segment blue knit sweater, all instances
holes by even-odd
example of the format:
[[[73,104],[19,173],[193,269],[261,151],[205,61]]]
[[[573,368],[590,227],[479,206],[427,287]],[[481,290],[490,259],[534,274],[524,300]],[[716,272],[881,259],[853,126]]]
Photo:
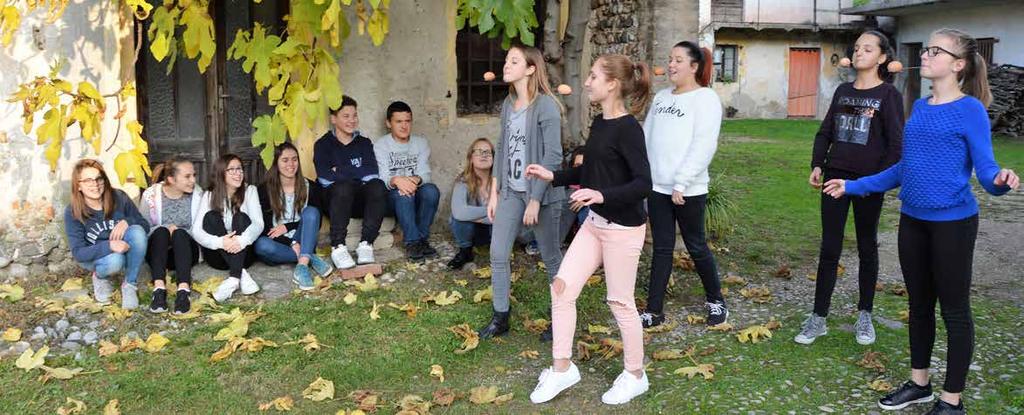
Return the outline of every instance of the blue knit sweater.
[[[846,193],[855,196],[883,192],[901,186],[899,197],[902,201],[901,212],[918,219],[932,221],[949,221],[962,219],[978,214],[978,207],[969,182],[973,168],[982,187],[992,195],[1003,195],[1011,189],[1007,186],[997,186],[992,183],[1000,168],[994,159],[988,116],[983,104],[971,95],[955,101],[936,105],[928,104],[929,97],[919,99],[914,103],[911,115],[905,126],[902,157],[898,163],[877,174],[846,182]]]

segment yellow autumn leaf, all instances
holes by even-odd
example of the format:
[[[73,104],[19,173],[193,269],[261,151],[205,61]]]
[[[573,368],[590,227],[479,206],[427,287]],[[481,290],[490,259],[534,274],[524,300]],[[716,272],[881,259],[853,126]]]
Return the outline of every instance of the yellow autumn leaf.
[[[656,334],[661,333],[665,333],[669,332],[673,330],[678,326],[677,322],[671,321],[673,322],[666,322],[657,326],[651,327],[643,330],[645,333]]]
[[[4,7],[0,8],[0,46],[9,46],[20,25],[21,15],[15,6],[4,3]]]
[[[490,279],[492,274],[492,271],[490,267],[483,267],[477,269],[473,271],[473,273],[477,278],[484,279]]]
[[[456,303],[463,298],[462,294],[459,291],[453,290],[449,293],[448,291],[441,291],[435,294],[426,296],[424,301],[433,301],[436,305],[440,306],[444,306],[451,305]]]
[[[372,308],[369,314],[371,320],[377,320],[380,318],[379,309],[379,305],[374,300],[372,307]]]
[[[119,351],[122,353],[126,353],[136,349],[142,349],[145,343],[141,339],[136,337],[132,338],[126,337],[128,336],[123,336],[120,340],[120,344]]]
[[[433,364],[435,365],[431,365],[429,375],[438,378],[442,384],[445,380],[444,370],[441,365]]]
[[[766,303],[772,301],[772,295],[770,289],[766,287],[752,287],[748,288],[744,288],[740,290],[740,295],[746,298],[751,300],[756,303]]]
[[[214,336],[213,340],[222,340],[220,341],[228,340],[234,337],[243,337],[248,333],[249,321],[244,317],[240,316],[231,321],[227,326],[218,331],[218,333]]]
[[[322,347],[330,347],[321,343],[320,343],[315,335],[311,333],[307,333],[304,337],[298,340],[289,342],[283,343],[284,345],[301,344],[305,345],[303,349],[307,352],[317,351]]]
[[[611,335],[612,333],[610,328],[606,326],[590,324],[588,326],[588,331],[591,335],[598,334],[604,334]]]
[[[350,305],[356,302],[357,300],[357,295],[354,293],[349,292],[344,296],[343,300],[345,304]]]
[[[68,291],[81,290],[83,287],[83,278],[70,278],[65,280],[61,287],[61,291],[68,292]]]
[[[536,350],[525,350],[521,352],[520,351],[519,356],[528,359],[538,359],[539,357],[539,352]]]
[[[79,368],[72,369],[64,368],[51,368],[44,365],[39,367],[46,372],[46,378],[52,378],[56,379],[65,380],[71,379],[75,376],[81,373],[85,369]]]
[[[68,397],[66,399],[66,406],[62,406],[58,408],[57,413],[59,415],[71,415],[84,414],[87,409],[87,407],[84,402]]]
[[[241,346],[244,349],[248,352],[253,353],[258,352],[267,347],[278,347],[278,344],[272,341],[267,340],[261,337],[256,337],[251,339],[245,339]]]
[[[272,408],[282,412],[286,411],[290,411],[293,407],[294,403],[293,399],[289,396],[283,396],[266,403],[260,404],[258,408],[261,411],[266,411]]]
[[[202,294],[212,294],[215,289],[224,281],[224,277],[213,277],[193,284],[192,290]]]
[[[488,286],[486,289],[478,290],[474,295],[473,299],[473,303],[479,303],[485,300],[492,300],[493,296],[492,286]]]
[[[42,346],[39,350],[34,352],[31,348],[28,349],[23,352],[15,362],[16,367],[29,371],[37,368],[43,365],[46,357],[49,351],[49,346]]]
[[[119,407],[119,401],[116,399],[112,399],[105,405],[103,415],[120,415],[121,413]]]
[[[883,379],[876,379],[868,384],[869,388],[875,391],[884,393],[890,391],[894,388],[891,383]]]
[[[687,317],[687,322],[692,325],[705,324],[706,322],[706,317],[704,316],[697,315],[693,314],[689,314]]]
[[[92,314],[98,313],[103,311],[103,305],[98,303],[91,297],[87,295],[80,295],[75,298],[75,302],[67,307],[68,310],[78,310]]]
[[[390,307],[400,311],[406,312],[407,316],[410,318],[414,318],[418,312],[420,308],[414,304],[408,303],[401,305],[391,302],[387,304]]]
[[[767,329],[772,330],[776,330],[782,327],[782,323],[777,320],[773,317],[771,317],[769,321],[764,325]]]
[[[16,284],[12,285],[8,284],[0,284],[0,299],[5,299],[10,302],[16,302],[24,298],[25,289]]]
[[[158,333],[152,333],[147,339],[144,345],[143,344],[143,349],[149,353],[154,353],[158,352],[163,349],[164,346],[168,344],[170,340]]]
[[[741,330],[737,334],[737,339],[742,343],[750,342],[753,343],[758,343],[761,338],[770,339],[772,335],[771,331],[763,325],[754,325]]]
[[[678,349],[667,349],[665,350],[661,350],[655,351],[652,355],[652,359],[656,361],[674,360],[684,358],[686,355],[682,350]]]
[[[471,389],[469,398],[472,403],[477,404],[486,404],[494,402],[498,395],[498,388],[495,386],[479,386]]]
[[[591,275],[588,279],[586,283],[586,286],[591,287],[593,287],[601,283],[603,279],[601,275],[598,275],[594,274],[596,275]]]
[[[720,331],[725,332],[730,331],[734,329],[734,327],[731,323],[725,322],[726,323],[721,323],[717,325],[709,327],[708,330],[713,331]]]
[[[3,340],[9,342],[16,342],[20,340],[22,335],[22,331],[17,328],[9,328],[4,331],[2,338]]]
[[[246,339],[236,337],[227,341],[222,348],[212,354],[209,359],[209,362],[214,363],[225,359],[230,356],[241,347],[245,340]]]
[[[514,393],[510,393],[498,396],[494,399],[493,403],[496,404],[500,404],[508,402],[512,400],[514,396]]]
[[[539,334],[545,332],[550,326],[550,322],[542,318],[537,319],[526,319],[523,323],[526,330],[532,333]]]
[[[699,364],[696,366],[690,366],[677,369],[673,372],[675,374],[684,375],[691,379],[699,374],[706,380],[713,379],[715,367],[711,364]]]
[[[455,350],[455,354],[464,354],[478,347],[479,343],[479,336],[477,332],[471,328],[466,324],[464,323],[456,326],[449,327],[449,331],[450,331],[463,338],[464,340],[460,348]]]
[[[99,356],[106,357],[115,354],[119,351],[119,346],[116,344],[107,340],[101,340],[99,344]]]
[[[319,377],[309,385],[303,392],[303,397],[310,400],[317,401],[321,401],[334,398],[335,389],[332,381]]]
[[[346,281],[345,284],[347,285],[356,287],[359,291],[364,292],[368,292],[376,290],[379,286],[378,282],[376,278],[373,274],[368,273],[363,279],[363,281],[355,280]]]
[[[348,396],[351,399],[357,404],[359,410],[370,412],[375,412],[377,408],[380,399],[378,394],[371,390],[364,390],[360,389],[351,392]]]
[[[49,299],[43,298],[36,298],[34,305],[35,307],[40,308],[43,313],[63,314],[66,312],[63,300],[59,298],[53,298]]]
[[[429,414],[430,408],[432,404],[428,401],[426,401],[421,397],[417,395],[406,395],[398,401],[398,408],[400,409],[395,415],[424,415]]]
[[[103,307],[107,319],[116,322],[123,321],[132,314],[132,311],[124,309],[119,306],[115,305],[108,305]]]
[[[453,282],[457,285],[462,286],[460,287],[465,287],[468,285],[468,281],[464,279],[457,279]]]
[[[746,285],[746,280],[740,276],[730,273],[721,281],[724,283],[730,285]]]

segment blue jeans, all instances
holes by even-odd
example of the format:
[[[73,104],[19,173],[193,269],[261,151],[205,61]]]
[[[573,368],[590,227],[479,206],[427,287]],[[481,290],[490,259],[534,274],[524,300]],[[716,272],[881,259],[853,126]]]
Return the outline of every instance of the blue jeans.
[[[129,284],[136,285],[141,266],[146,257],[147,243],[147,232],[139,225],[130,225],[122,239],[129,244],[129,250],[124,253],[111,253],[94,261],[80,264],[85,269],[96,272],[98,278],[105,279],[124,270],[125,274],[124,281]],[[97,241],[97,243],[108,243],[108,241]]]
[[[473,222],[459,221],[454,218],[450,218],[449,224],[458,248],[470,248],[474,246],[486,245],[490,243],[491,225],[487,224]]]
[[[254,244],[255,253],[262,261],[270,265],[274,265],[298,262],[298,258],[290,245],[292,241],[298,241],[300,245],[300,255],[307,257],[314,255],[321,222],[321,215],[318,209],[312,206],[307,206],[301,211],[299,224],[291,238],[282,235],[274,239],[264,236],[259,237]]]
[[[437,187],[431,183],[427,183],[420,186],[414,195],[408,196],[402,196],[397,189],[391,190],[388,195],[388,205],[402,229],[403,233],[403,242],[407,245],[428,239],[430,229],[437,211],[440,197],[440,193]]]

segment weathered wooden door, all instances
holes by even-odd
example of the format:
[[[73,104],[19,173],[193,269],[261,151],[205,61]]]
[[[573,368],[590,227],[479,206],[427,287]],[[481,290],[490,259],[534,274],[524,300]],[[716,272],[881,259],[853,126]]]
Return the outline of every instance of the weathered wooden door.
[[[242,70],[240,62],[226,59],[226,52],[239,28],[248,29],[257,21],[274,33],[281,33],[282,16],[287,13],[287,0],[265,0],[258,4],[248,0],[225,0],[212,2],[210,12],[216,24],[217,56],[204,73],[200,73],[194,60],[187,59],[181,52],[174,66],[168,73],[166,62],[157,62],[148,51],[149,45],[144,41],[137,67],[139,117],[145,126],[144,135],[150,146],[150,162],[155,165],[175,155],[180,155],[194,162],[200,185],[207,187],[212,163],[224,153],[236,153],[243,159],[248,183],[257,183],[265,172],[257,150],[251,146],[252,120],[257,116],[271,111],[264,98],[255,94],[251,76]]]
[[[791,48],[789,58],[789,64],[788,103],[787,108],[789,117],[816,117],[817,106],[820,65],[820,50],[815,48]]]

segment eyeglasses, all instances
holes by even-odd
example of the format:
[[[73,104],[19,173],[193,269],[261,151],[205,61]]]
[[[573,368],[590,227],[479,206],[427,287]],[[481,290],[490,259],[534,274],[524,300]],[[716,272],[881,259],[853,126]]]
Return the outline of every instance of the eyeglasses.
[[[79,182],[80,184],[88,186],[101,186],[105,183],[106,179],[101,176],[100,177],[80,179]]]
[[[493,150],[474,149],[472,153],[474,156],[487,157],[492,157],[493,155]]]
[[[937,46],[929,46],[922,49],[922,54],[927,54],[928,57],[935,57],[941,53],[945,53],[957,59],[963,58],[959,55],[949,51],[941,47]]]
[[[243,168],[241,167],[235,167],[231,168],[227,168],[224,172],[231,174],[239,174],[243,172]]]

